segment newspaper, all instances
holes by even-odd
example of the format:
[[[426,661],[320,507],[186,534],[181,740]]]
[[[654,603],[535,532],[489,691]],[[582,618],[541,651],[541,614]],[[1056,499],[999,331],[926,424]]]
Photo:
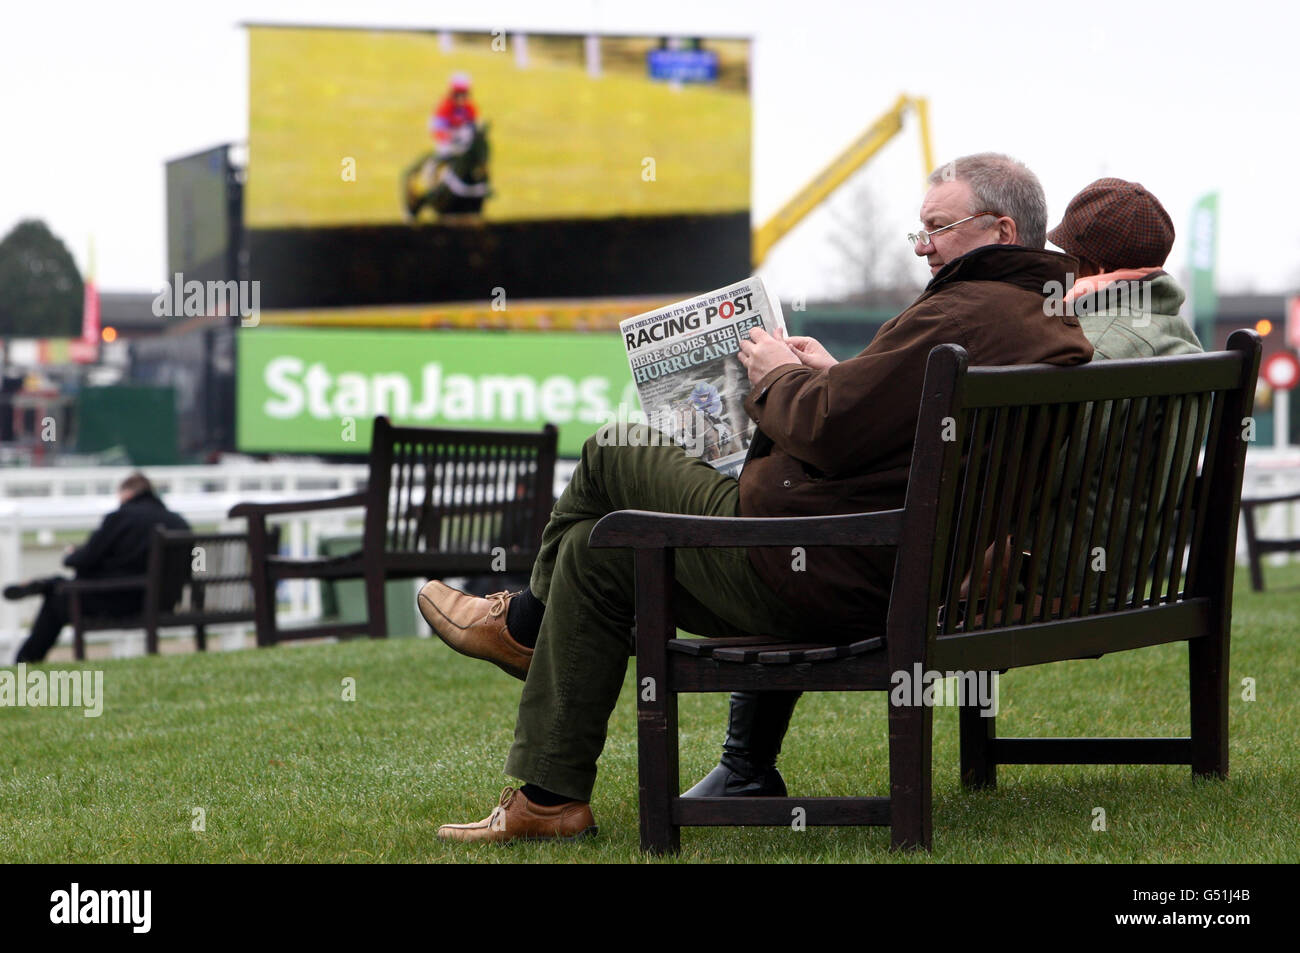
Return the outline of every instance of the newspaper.
[[[739,358],[739,344],[757,326],[771,333],[786,330],[779,300],[767,295],[761,278],[754,277],[620,322],[633,379],[647,424],[723,472],[738,477],[757,427],[742,407],[751,385]]]

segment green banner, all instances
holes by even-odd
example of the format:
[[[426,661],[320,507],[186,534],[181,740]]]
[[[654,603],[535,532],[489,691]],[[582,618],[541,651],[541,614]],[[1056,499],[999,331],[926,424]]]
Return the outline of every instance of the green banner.
[[[1209,351],[1215,347],[1213,325],[1218,311],[1216,276],[1218,221],[1218,192],[1202,196],[1194,205],[1189,248],[1189,268],[1191,276],[1191,307],[1197,333],[1204,347]]]
[[[516,333],[453,331],[284,330],[258,327],[238,331],[237,444],[245,452],[363,453],[369,446],[372,417],[386,413],[396,424],[471,429],[538,429],[548,421],[559,426],[559,453],[576,457],[586,439],[601,423],[618,417],[621,402],[624,416],[639,410],[624,349],[617,333]]]

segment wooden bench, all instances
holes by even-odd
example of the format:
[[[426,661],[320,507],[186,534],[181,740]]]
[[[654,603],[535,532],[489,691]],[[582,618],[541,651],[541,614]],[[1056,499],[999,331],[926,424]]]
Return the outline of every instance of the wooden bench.
[[[1292,504],[1300,501],[1300,492],[1290,494],[1266,497],[1246,498],[1241,499],[1241,513],[1245,531],[1252,589],[1256,591],[1264,591],[1263,556],[1268,553],[1287,552],[1300,552],[1300,539],[1262,539],[1258,537],[1257,508],[1273,505]]]
[[[484,431],[398,427],[382,416],[375,418],[366,489],[336,498],[272,504],[242,503],[230,509],[230,517],[247,517],[254,568],[255,623],[260,647],[295,639],[365,635],[376,638],[388,635],[384,588],[389,579],[453,576],[495,572],[529,572],[538,552],[542,532],[552,508],[557,429],[549,423],[538,432]],[[359,579],[365,580],[367,615],[365,621],[278,628],[275,610],[275,586],[283,579]],[[269,542],[268,517],[355,507],[365,507],[361,549],[335,557],[297,558],[282,556]]]
[[[251,566],[247,534],[199,533],[155,528],[152,536],[144,575],[103,579],[72,580],[59,584],[62,591],[68,593],[75,657],[84,661],[86,632],[144,628],[147,654],[158,653],[158,629],[173,626],[194,626],[198,651],[206,651],[206,627],[254,621]],[[142,593],[142,611],[134,617],[91,616],[86,614],[83,599],[90,594],[120,593],[134,591]]]
[[[931,708],[921,705],[889,705],[890,793],[888,797],[680,798],[677,742],[677,693],[745,690],[890,691],[895,673],[930,672],[987,673],[1180,641],[1189,643],[1190,736],[1174,738],[998,738],[994,719],[968,703],[960,708],[961,781],[965,787],[992,787],[998,764],[1189,764],[1196,775],[1227,775],[1228,662],[1236,528],[1246,448],[1242,423],[1252,412],[1260,345],[1253,331],[1237,331],[1223,353],[1098,363],[1072,368],[1041,366],[969,368],[965,350],[947,344],[930,352],[904,508],[856,515],[761,519],[724,519],[623,511],[605,516],[592,531],[591,545],[634,549],[637,665],[638,707],[641,843],[649,852],[677,851],[682,825],[790,825],[799,808],[807,825],[888,825],[894,847],[931,847]],[[703,640],[676,638],[671,602],[674,550],[681,547],[805,546],[808,571],[815,571],[817,546],[897,546],[894,580],[883,637],[867,635],[849,645],[791,644],[772,637]],[[1106,571],[1093,571],[1099,547],[1106,557]],[[1011,611],[981,612],[981,600]],[[974,591],[961,599],[964,580]]]

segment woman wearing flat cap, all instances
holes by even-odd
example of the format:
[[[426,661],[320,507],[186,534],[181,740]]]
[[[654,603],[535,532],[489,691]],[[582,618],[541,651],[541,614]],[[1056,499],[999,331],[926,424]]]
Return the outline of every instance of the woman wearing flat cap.
[[[1172,220],[1160,202],[1140,184],[1118,178],[1101,178],[1087,186],[1071,200],[1060,224],[1047,233],[1047,239],[1081,262],[1078,280],[1065,294],[1065,302],[1077,317],[1095,352],[1093,360],[1149,357],[1202,352],[1203,348],[1189,324],[1178,313],[1186,294],[1163,268],[1175,238]]]

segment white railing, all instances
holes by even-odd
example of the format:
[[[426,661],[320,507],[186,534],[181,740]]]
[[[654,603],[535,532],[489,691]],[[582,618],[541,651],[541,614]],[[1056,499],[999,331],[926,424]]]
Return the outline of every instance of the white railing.
[[[148,476],[162,495],[182,495],[264,493],[285,494],[292,498],[305,498],[312,496],[342,495],[364,486],[368,471],[366,464],[334,464],[312,461],[259,462],[242,461],[215,465],[162,467],[146,468]],[[115,497],[117,485],[138,467],[55,467],[14,469],[0,468],[0,499],[23,497]]]
[[[365,487],[369,468],[364,464],[334,464],[316,461],[281,461],[269,462],[239,461],[214,465],[145,468],[149,477],[161,495],[246,494],[282,494],[291,499],[342,495]],[[117,487],[137,467],[93,467],[0,468],[0,499],[36,497],[100,497],[114,500]],[[556,465],[556,495],[565,487],[576,464],[574,460],[559,460]]]
[[[311,461],[241,462],[211,466],[147,468],[147,474],[170,508],[194,526],[212,526],[222,532],[244,532],[245,520],[226,517],[231,507],[240,502],[286,502],[344,495],[364,487],[369,472],[365,464],[331,464]],[[0,584],[24,580],[35,574],[24,555],[24,535],[71,531],[91,533],[118,504],[116,488],[132,467],[0,469]],[[272,516],[271,523],[282,526],[281,548],[293,557],[317,556],[322,537],[361,534],[363,509],[354,508]],[[10,663],[39,606],[38,598],[16,602],[0,599],[0,666]],[[287,580],[279,590],[281,620],[288,624],[318,618],[321,611],[320,583],[312,580]],[[555,494],[563,491],[576,462],[558,461],[556,467]]]
[[[33,574],[23,569],[24,533],[74,530],[89,533],[118,505],[116,496],[48,496],[19,499],[0,499],[0,577],[6,581],[22,580]],[[310,493],[240,493],[166,494],[167,505],[195,526],[213,526],[224,532],[243,532],[245,527],[243,519],[231,520],[226,515],[231,507],[243,501],[283,502],[325,495],[318,491]],[[297,557],[316,553],[321,537],[360,532],[361,507],[274,518],[284,527],[282,546]],[[39,607],[37,599],[20,602],[0,601],[0,653],[0,664],[8,663],[20,636],[25,637],[24,615],[33,615]],[[320,611],[319,586],[307,580],[289,580],[283,586],[279,595],[289,603],[281,613],[287,623],[317,617]]]
[[[170,507],[194,525],[215,526],[220,531],[244,531],[244,520],[230,520],[225,515],[238,501],[279,502],[343,495],[365,486],[368,468],[362,464],[331,464],[311,461],[239,462],[211,466],[147,468],[148,474]],[[0,584],[22,580],[33,574],[24,570],[24,534],[70,531],[90,532],[117,506],[116,487],[133,467],[0,469]],[[272,521],[283,526],[282,548],[297,558],[317,554],[322,537],[360,533],[362,512],[359,508],[277,516]],[[1253,448],[1248,455],[1242,495],[1263,496],[1300,492],[1300,449]],[[0,666],[10,662],[39,604],[33,599],[18,603],[0,600]],[[320,616],[320,584],[310,580],[291,580],[281,584],[281,617],[288,624]],[[1259,530],[1262,537],[1300,537],[1300,504],[1273,506],[1264,511]],[[556,463],[555,495],[565,488],[576,463],[569,460]],[[1238,532],[1237,562],[1246,564],[1245,532]],[[1271,564],[1285,563],[1290,557],[1287,553],[1267,556]]]

